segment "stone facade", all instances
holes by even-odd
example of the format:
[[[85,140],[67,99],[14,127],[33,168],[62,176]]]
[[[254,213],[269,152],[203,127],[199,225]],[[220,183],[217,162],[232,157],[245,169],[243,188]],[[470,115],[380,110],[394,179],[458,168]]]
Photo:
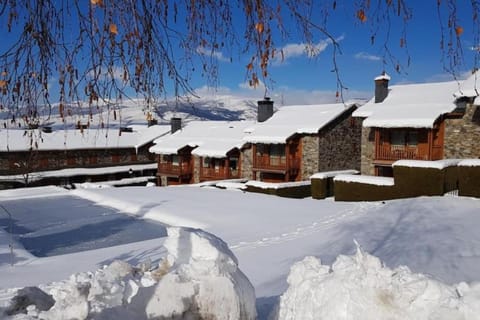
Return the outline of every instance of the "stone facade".
[[[361,164],[360,171],[362,175],[374,175],[375,171],[374,164],[373,164],[375,152],[375,142],[374,129],[367,127],[362,127],[361,144]],[[360,120],[363,122],[363,119]]]
[[[480,106],[478,105],[467,104],[465,113],[462,117],[445,119],[444,155],[444,158],[460,159],[465,158],[480,158]]]
[[[353,110],[351,109],[345,112],[333,122],[323,128],[319,131],[318,146],[318,167],[316,172],[351,169],[360,170],[361,141],[362,131],[362,121],[351,116]]]
[[[302,149],[301,176],[301,180],[309,180],[311,175],[318,172],[319,164],[319,138],[316,134],[311,136],[304,136],[299,140],[301,141],[300,145]]]
[[[254,180],[253,173],[253,149],[250,145],[249,147],[245,148],[242,149],[240,159],[241,157],[241,177],[250,180]]]
[[[198,156],[192,156],[193,166],[193,172],[192,183],[199,183],[200,181],[200,170],[201,162],[202,158]]]

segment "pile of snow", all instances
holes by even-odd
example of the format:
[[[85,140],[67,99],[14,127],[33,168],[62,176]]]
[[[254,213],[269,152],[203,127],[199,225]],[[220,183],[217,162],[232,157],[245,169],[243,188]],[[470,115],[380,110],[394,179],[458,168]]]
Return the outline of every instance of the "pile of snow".
[[[324,265],[316,258],[310,256],[292,266],[288,280],[289,288],[280,298],[278,313],[278,319],[346,319],[358,320],[365,319],[438,319],[478,319],[480,312],[480,283],[470,285],[463,283],[453,286],[447,285],[421,274],[413,273],[406,267],[402,266],[393,270],[385,267],[379,259],[362,251],[357,244],[357,251],[355,255],[349,256],[340,255],[331,266]]]
[[[118,260],[93,273],[89,272],[72,275],[69,280],[49,286],[49,294],[35,287],[21,289],[11,301],[10,305],[0,313],[11,319],[136,319],[184,318],[193,319],[256,319],[254,287],[238,268],[238,261],[222,240],[199,229],[169,228],[165,246],[168,251],[166,259],[153,269],[148,262],[136,267]]]

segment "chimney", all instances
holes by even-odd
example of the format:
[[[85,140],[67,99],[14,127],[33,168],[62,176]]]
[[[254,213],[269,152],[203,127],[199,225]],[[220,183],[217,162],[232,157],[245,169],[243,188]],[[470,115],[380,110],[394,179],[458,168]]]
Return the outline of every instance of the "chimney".
[[[259,122],[263,122],[270,118],[273,114],[273,106],[274,102],[268,97],[266,97],[262,100],[257,101],[258,108],[257,115],[257,121]]]
[[[182,125],[182,119],[177,117],[172,117],[170,121],[171,127],[171,134],[172,134],[181,129]]]
[[[388,85],[390,78],[390,76],[383,71],[381,75],[377,76],[374,80],[375,80],[375,103],[379,103],[384,101],[388,94]]]

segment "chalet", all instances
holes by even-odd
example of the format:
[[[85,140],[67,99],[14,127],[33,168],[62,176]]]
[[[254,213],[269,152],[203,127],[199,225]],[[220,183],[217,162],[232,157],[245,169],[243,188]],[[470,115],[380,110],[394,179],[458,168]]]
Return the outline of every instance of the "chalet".
[[[437,160],[453,158],[478,158],[480,154],[480,111],[475,102],[476,93],[475,86],[476,74],[462,84],[456,81],[388,86],[390,76],[383,74],[375,79],[375,95],[371,100],[354,112],[353,116],[361,118],[363,122],[362,137],[361,174],[384,176],[393,176],[392,163],[398,160],[408,159],[417,160]]]
[[[153,140],[169,132],[170,126],[146,126],[136,125],[118,129],[89,128],[53,130],[49,128],[23,129],[13,129],[9,128],[0,130],[0,176],[23,175],[34,172],[41,172],[73,168],[100,168],[116,166],[126,166],[130,165],[149,164],[155,161],[154,157],[147,150],[152,145]]]
[[[345,169],[359,169],[360,159],[360,147],[361,123],[351,116],[353,111],[357,108],[356,104],[335,104],[284,106],[273,114],[273,101],[259,101],[258,123],[248,130],[249,134],[243,140],[252,146],[244,151],[251,157],[251,165],[252,179],[270,182],[282,182],[308,180],[311,175],[317,172]]]
[[[244,143],[242,139],[244,135],[245,128],[252,126],[253,122],[247,121],[192,121],[182,128],[172,122],[172,134],[154,141],[155,145],[150,148],[150,152],[157,154],[158,168],[157,173],[159,185],[169,185],[195,183],[212,180],[234,179],[242,177],[242,158],[241,149]]]

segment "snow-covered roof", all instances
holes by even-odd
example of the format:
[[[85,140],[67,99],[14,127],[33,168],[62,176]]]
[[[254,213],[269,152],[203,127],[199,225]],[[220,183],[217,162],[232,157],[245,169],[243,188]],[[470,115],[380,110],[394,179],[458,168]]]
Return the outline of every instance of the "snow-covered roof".
[[[346,105],[340,103],[336,104],[302,105],[286,106],[282,107],[270,118],[264,122],[258,123],[247,131],[251,133],[244,138],[246,142],[257,143],[270,143],[277,144],[286,142],[288,138],[295,134],[315,134],[322,128],[343,113],[350,105]]]
[[[476,97],[480,95],[480,73],[479,75],[477,71],[472,73],[470,77],[469,77],[461,83],[458,89],[459,90],[454,93],[455,98],[468,97]]]
[[[38,146],[38,150],[72,150],[93,149],[116,148],[138,148],[169,132],[171,127],[168,125],[156,125],[148,127],[145,125],[131,125],[132,132],[120,132],[119,128],[113,129],[99,128],[82,130],[76,129],[55,130],[50,133],[46,133],[39,129],[28,130],[18,129],[0,129],[0,151],[20,151],[29,150],[31,141],[33,141],[33,147]]]
[[[245,134],[245,129],[253,125],[253,121],[192,121],[180,130],[171,135],[165,136],[155,140],[155,145],[150,148],[150,152],[160,154],[176,154],[181,149],[187,146],[195,148],[191,153],[198,156],[222,158],[226,156],[228,152],[235,148],[241,148],[244,143],[243,138]]]
[[[449,81],[451,82],[429,83],[398,85],[394,85],[389,88],[389,94],[383,102],[379,103],[374,103],[374,98],[354,112],[352,116],[368,118],[363,123],[363,127],[372,127],[395,128],[405,127],[418,128],[432,128],[439,116],[453,111],[456,107],[453,94],[458,88],[458,81]]]

